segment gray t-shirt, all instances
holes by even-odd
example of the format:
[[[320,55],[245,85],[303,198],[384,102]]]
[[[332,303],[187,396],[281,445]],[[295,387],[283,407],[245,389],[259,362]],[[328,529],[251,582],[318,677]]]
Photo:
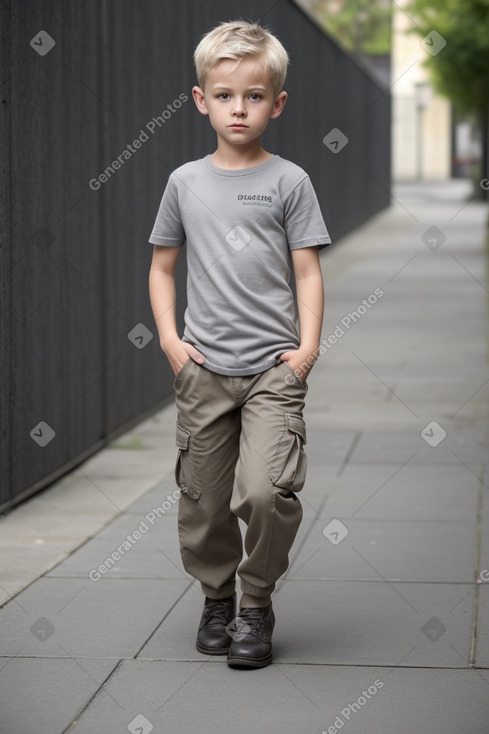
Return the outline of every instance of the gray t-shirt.
[[[260,373],[275,365],[281,353],[300,347],[298,311],[290,283],[292,263],[289,251],[318,245],[320,250],[331,242],[313,187],[307,174],[302,168],[276,155],[259,165],[239,170],[217,168],[208,156],[182,165],[170,175],[149,241],[153,245],[179,247],[187,242],[187,302],[183,340],[189,342],[205,355],[204,367],[223,375],[242,376]]]

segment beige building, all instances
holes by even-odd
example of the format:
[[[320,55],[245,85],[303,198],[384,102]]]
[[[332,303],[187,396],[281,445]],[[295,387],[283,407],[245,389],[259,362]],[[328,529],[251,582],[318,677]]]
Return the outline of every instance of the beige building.
[[[435,56],[443,51],[444,39],[434,30],[423,40],[418,34],[406,32],[412,27],[412,22],[400,7],[406,5],[405,0],[399,0],[393,8],[391,87],[392,99],[392,171],[394,180],[403,181],[420,179],[425,180],[437,180],[449,178],[451,174],[451,107],[448,100],[436,94],[431,87],[428,71],[422,64],[428,55]]]

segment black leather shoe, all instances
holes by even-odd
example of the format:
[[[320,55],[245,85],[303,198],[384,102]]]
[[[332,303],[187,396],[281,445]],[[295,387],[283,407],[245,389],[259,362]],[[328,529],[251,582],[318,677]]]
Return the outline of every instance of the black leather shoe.
[[[232,633],[233,640],[228,653],[227,664],[232,667],[246,667],[257,668],[264,667],[270,664],[273,658],[272,637],[275,619],[271,602],[266,608],[244,608],[240,610],[237,620],[236,632]]]
[[[205,598],[204,608],[200,622],[199,627],[196,645],[198,651],[205,654],[212,655],[222,655],[227,654],[231,642],[231,638],[226,631],[226,627],[231,623],[235,616],[236,600],[236,593],[233,596],[222,599],[217,599]]]

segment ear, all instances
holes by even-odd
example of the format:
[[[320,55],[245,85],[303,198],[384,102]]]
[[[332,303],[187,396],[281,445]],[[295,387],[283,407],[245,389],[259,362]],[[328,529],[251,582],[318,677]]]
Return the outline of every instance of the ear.
[[[194,86],[192,89],[192,95],[195,103],[199,111],[204,115],[209,115],[208,110],[206,105],[204,93],[200,87]]]
[[[281,91],[277,97],[274,103],[270,117],[270,119],[274,119],[280,116],[282,112],[288,97],[287,92]]]

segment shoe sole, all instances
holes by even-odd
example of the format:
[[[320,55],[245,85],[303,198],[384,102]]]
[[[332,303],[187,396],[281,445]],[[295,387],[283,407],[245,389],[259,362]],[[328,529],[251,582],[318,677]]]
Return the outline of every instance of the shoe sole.
[[[249,668],[260,668],[265,667],[272,663],[273,657],[273,652],[265,658],[258,659],[239,657],[228,657],[227,662],[228,666],[232,667]]]
[[[229,651],[230,647],[222,648],[208,648],[202,645],[197,641],[196,644],[196,648],[200,653],[210,655],[227,655]]]

